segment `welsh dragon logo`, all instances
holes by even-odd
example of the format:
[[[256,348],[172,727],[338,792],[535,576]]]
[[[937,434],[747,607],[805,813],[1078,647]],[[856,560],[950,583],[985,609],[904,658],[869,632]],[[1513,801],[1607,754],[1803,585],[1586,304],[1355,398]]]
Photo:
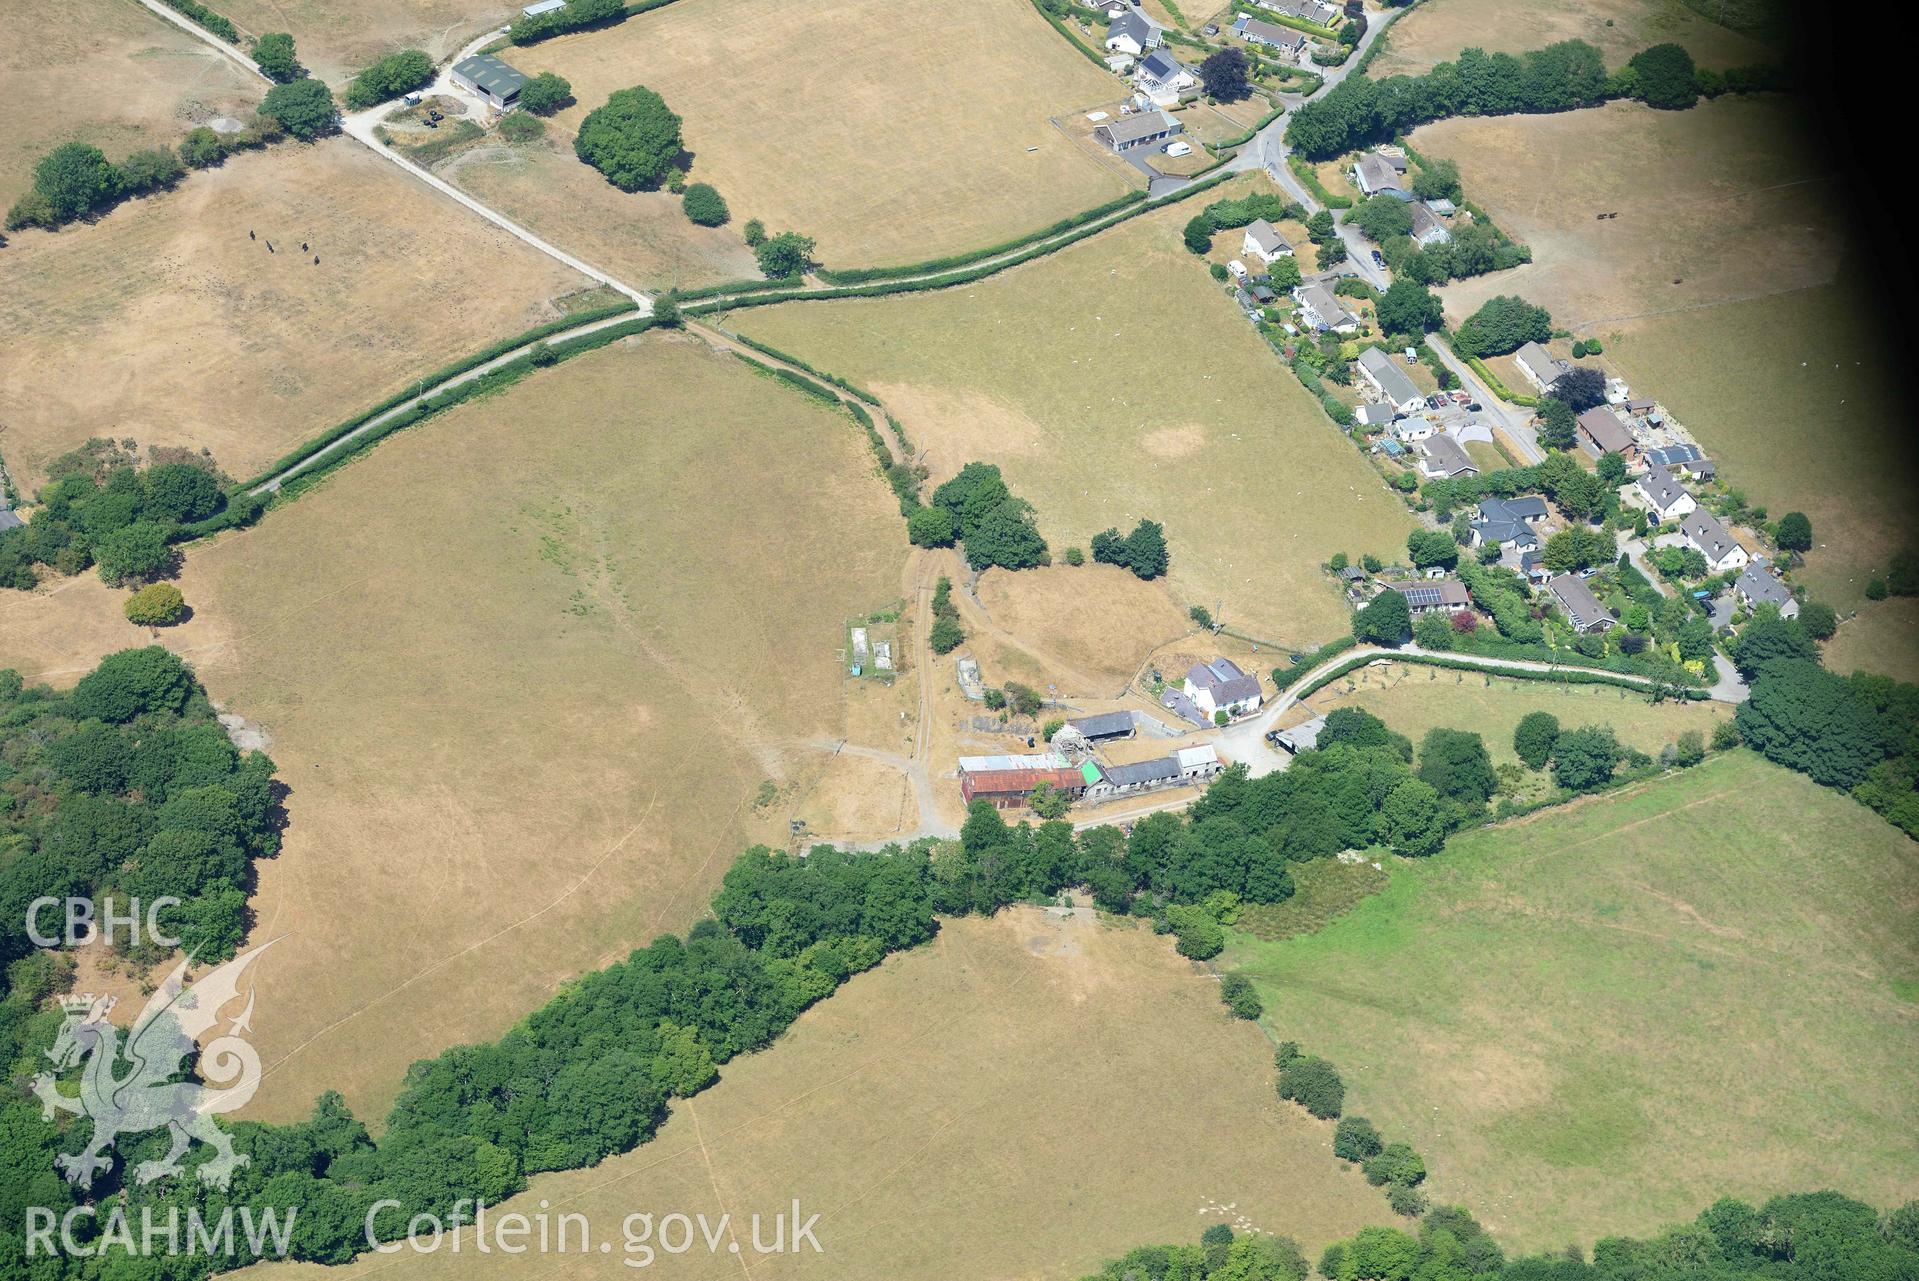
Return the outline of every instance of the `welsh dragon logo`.
[[[250,1030],[255,995],[249,986],[245,1007],[227,1030],[201,1046],[199,1038],[217,1028],[222,1008],[240,996],[240,979],[253,960],[277,939],[241,954],[188,985],[183,980],[191,958],[182,961],[154,993],[121,1044],[119,1030],[106,1019],[115,1001],[84,996],[62,999],[67,1018],[48,1054],[54,1070],[37,1075],[33,1086],[47,1120],[59,1109],[92,1119],[93,1137],[82,1152],[55,1158],[69,1183],[88,1189],[97,1173],[113,1165],[108,1152],[119,1136],[167,1127],[171,1132],[171,1148],[162,1159],[142,1161],[133,1171],[136,1182],[146,1184],[181,1171],[180,1159],[195,1138],[217,1150],[215,1156],[198,1167],[200,1180],[223,1190],[249,1157],[234,1150],[230,1136],[214,1123],[214,1115],[239,1109],[253,1096],[262,1074],[258,1053],[242,1036]],[[83,1061],[78,1098],[62,1094],[55,1077]],[[173,1079],[196,1051],[198,1081]]]

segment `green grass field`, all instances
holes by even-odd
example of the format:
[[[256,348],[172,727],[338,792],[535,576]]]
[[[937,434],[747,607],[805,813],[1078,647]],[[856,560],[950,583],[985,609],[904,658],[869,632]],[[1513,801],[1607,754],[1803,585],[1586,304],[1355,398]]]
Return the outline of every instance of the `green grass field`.
[[[1203,604],[1231,626],[1277,642],[1313,646],[1348,628],[1349,611],[1318,566],[1336,551],[1402,556],[1411,517],[1180,242],[1180,227],[1200,206],[1195,202],[1146,215],[1043,259],[966,287],[898,298],[793,303],[738,315],[743,331],[873,389],[904,422],[915,444],[926,450],[936,482],[973,459],[999,464],[1015,492],[1035,504],[1041,530],[1057,553],[1110,526],[1128,528],[1143,516],[1163,522],[1171,551],[1170,586],[1184,605]]]
[[[1321,715],[1340,707],[1358,707],[1377,716],[1417,743],[1430,728],[1465,728],[1481,734],[1494,764],[1517,762],[1511,739],[1521,718],[1540,709],[1554,714],[1565,727],[1593,724],[1610,726],[1623,744],[1653,755],[1688,729],[1709,737],[1714,724],[1731,713],[1724,703],[1670,701],[1654,705],[1644,694],[1618,687],[1510,680],[1478,673],[1415,665],[1382,664],[1360,669],[1324,688],[1309,700],[1312,713]]]
[[[1348,1083],[1347,1107],[1413,1143],[1431,1166],[1434,1199],[1469,1206],[1512,1248],[1550,1248],[1604,1234],[1641,1232],[1694,1213],[1717,1197],[1833,1187],[1884,1205],[1910,1197],[1919,1160],[1919,1006],[1910,997],[1919,974],[1919,846],[1850,800],[1742,752],[1714,758],[1688,773],[1458,838],[1436,859],[1396,865],[1389,886],[1317,934],[1269,944],[1240,934],[1224,959],[1259,984],[1271,1030],[1335,1061]]]
[[[1642,321],[1607,344],[1607,358],[1639,389],[1657,395],[1719,462],[1723,479],[1773,514],[1802,509],[1812,518],[1816,545],[1795,577],[1842,612],[1860,607],[1867,579],[1883,571],[1892,553],[1913,543],[1914,494],[1919,493],[1919,468],[1902,440],[1905,417],[1897,387],[1903,357],[1873,326],[1872,291],[1844,272],[1834,283],[1790,293]]]
[[[1835,635],[1824,647],[1826,666],[1842,674],[1862,670],[1907,681],[1919,681],[1919,598],[1892,598],[1877,602],[1865,602],[1856,616],[1844,621]]]

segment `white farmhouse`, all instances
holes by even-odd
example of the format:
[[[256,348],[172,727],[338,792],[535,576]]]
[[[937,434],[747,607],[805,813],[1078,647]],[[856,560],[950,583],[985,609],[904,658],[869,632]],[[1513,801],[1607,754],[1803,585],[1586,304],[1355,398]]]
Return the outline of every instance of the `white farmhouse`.
[[[1257,709],[1262,699],[1260,683],[1256,676],[1246,674],[1229,659],[1217,657],[1209,663],[1194,664],[1189,670],[1183,683],[1183,692],[1204,715],[1211,718],[1223,710],[1230,719]]]
[[[1269,221],[1263,218],[1255,221],[1245,229],[1242,244],[1242,255],[1256,259],[1269,267],[1277,258],[1294,256],[1294,249]]]

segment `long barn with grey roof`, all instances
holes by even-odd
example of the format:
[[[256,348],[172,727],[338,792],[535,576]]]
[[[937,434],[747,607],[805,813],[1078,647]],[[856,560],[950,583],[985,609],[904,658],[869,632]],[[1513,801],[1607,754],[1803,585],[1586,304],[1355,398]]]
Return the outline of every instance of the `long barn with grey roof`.
[[[455,84],[482,97],[497,110],[508,110],[517,105],[519,94],[530,77],[496,57],[485,54],[477,54],[457,62],[451,70],[451,78]]]

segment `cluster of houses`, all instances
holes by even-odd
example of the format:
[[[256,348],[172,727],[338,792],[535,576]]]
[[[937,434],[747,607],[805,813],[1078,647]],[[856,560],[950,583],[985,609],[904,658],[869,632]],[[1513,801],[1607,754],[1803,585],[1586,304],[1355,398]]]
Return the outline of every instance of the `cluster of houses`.
[[[1383,195],[1406,204],[1412,220],[1411,237],[1421,248],[1447,242],[1453,238],[1445,220],[1457,214],[1457,208],[1452,201],[1443,199],[1429,201],[1418,199],[1405,180],[1408,164],[1403,152],[1380,147],[1357,158],[1351,174],[1355,187],[1365,196]]]

